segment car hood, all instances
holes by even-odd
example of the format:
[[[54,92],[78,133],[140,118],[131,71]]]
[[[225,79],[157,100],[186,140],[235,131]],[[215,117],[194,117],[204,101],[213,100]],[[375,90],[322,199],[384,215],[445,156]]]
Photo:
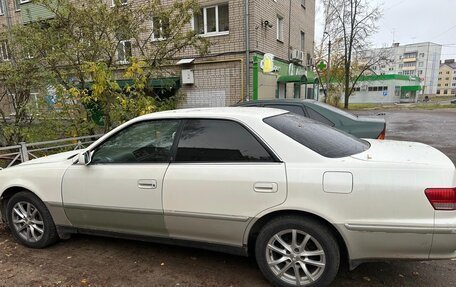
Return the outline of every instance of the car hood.
[[[366,151],[362,153],[351,156],[353,158],[366,161],[395,163],[404,164],[421,165],[446,168],[447,167],[455,168],[453,162],[444,154],[440,151],[428,145],[422,143],[398,141],[386,140],[379,140],[365,139],[370,143],[371,147]]]
[[[39,158],[28,161],[20,164],[19,166],[26,166],[38,164],[51,163],[65,161],[77,155],[81,151],[77,150],[66,152],[65,152]]]

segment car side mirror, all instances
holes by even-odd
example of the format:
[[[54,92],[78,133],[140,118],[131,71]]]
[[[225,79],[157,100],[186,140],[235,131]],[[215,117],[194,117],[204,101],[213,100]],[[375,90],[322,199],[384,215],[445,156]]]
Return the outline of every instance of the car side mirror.
[[[91,155],[89,150],[87,150],[80,153],[79,152],[78,160],[78,164],[81,165],[86,165],[86,166],[90,164],[91,160]]]

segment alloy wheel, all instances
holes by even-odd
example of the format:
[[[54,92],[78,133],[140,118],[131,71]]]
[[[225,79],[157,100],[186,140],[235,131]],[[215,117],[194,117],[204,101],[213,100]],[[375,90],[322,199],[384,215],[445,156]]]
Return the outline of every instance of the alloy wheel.
[[[297,286],[306,286],[318,280],[324,272],[326,264],[326,255],[320,243],[312,236],[302,231],[294,229],[288,229],[279,232],[270,238],[266,247],[266,259],[269,267],[275,276],[285,283]]]
[[[28,242],[32,243],[37,242],[43,237],[45,228],[42,216],[36,207],[29,202],[21,201],[16,203],[13,207],[12,212],[12,222],[16,232],[23,239]]]

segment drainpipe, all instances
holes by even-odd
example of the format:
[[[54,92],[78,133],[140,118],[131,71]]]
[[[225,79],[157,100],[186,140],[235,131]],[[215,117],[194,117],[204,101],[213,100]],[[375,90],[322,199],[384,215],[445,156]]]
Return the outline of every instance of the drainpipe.
[[[245,4],[244,2],[245,8],[245,49],[246,53],[245,58],[246,56],[245,65],[245,90],[244,92],[245,96],[243,100],[247,100],[249,101],[251,100],[250,89],[250,40],[249,27],[250,23],[249,18],[249,0],[245,0]]]
[[[288,20],[289,18],[288,41],[288,60],[291,61],[291,23],[292,7],[292,0],[290,0],[289,3],[289,15]]]

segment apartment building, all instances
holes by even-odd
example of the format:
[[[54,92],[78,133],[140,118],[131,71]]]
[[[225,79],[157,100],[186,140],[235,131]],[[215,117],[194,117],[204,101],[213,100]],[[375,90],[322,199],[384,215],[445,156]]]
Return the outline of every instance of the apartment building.
[[[389,60],[388,62],[372,67],[372,71],[377,75],[393,74],[420,78],[421,94],[436,94],[437,92],[438,76],[442,46],[431,42],[424,42],[422,43],[418,43],[403,45],[398,44],[400,43],[394,43],[391,48],[384,48],[387,52]]]
[[[439,74],[438,79],[438,85],[437,94],[440,95],[456,95],[456,64],[455,59],[449,59],[440,64]]]
[[[228,106],[246,99],[262,99],[278,97],[303,97],[312,98],[316,96],[318,80],[313,71],[314,62],[313,57],[315,18],[315,0],[200,0],[201,14],[188,23],[188,29],[193,29],[211,42],[209,53],[203,56],[188,48],[175,59],[175,65],[169,68],[172,76],[167,79],[159,79],[159,83],[171,83],[173,93],[180,92],[183,96],[182,107]],[[0,25],[6,27],[17,24],[23,24],[40,19],[51,18],[53,14],[27,0],[0,0],[3,4],[0,12]],[[122,42],[118,50],[118,60],[127,61],[130,56],[135,55],[135,48],[129,40]],[[148,0],[121,0],[122,5],[132,5]],[[162,5],[167,5],[177,0],[162,0]],[[3,59],[7,58],[7,48],[2,53]],[[105,0],[107,5],[113,5],[113,0]],[[159,36],[152,40],[159,40]]]

